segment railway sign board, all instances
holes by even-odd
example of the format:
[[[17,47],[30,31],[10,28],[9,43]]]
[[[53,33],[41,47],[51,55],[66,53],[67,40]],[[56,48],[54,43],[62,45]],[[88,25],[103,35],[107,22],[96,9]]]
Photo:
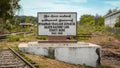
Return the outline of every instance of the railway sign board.
[[[67,35],[71,36],[75,36],[76,34],[76,27],[77,17],[77,13],[75,12],[38,12],[38,35],[42,35],[53,36],[69,36]]]

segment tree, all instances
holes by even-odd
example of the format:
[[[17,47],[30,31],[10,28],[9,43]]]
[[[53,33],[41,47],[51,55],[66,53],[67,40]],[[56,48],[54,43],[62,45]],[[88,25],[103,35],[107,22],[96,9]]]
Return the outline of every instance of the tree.
[[[112,9],[109,9],[106,15],[108,15],[119,10],[117,6],[116,8]]]
[[[112,12],[115,12],[119,10],[118,7],[117,7],[113,9]]]
[[[9,19],[13,17],[16,11],[16,10],[20,9],[20,5],[17,3],[21,0],[0,0],[0,18],[4,19],[5,20]]]
[[[31,21],[28,17],[26,20],[26,23],[30,23]]]
[[[0,0],[0,14],[1,26],[0,25],[2,31],[2,29],[7,26],[4,25],[6,25],[6,21],[9,19],[12,19],[15,14],[16,11],[20,9],[20,5],[17,3],[21,0]]]
[[[80,19],[80,24],[87,24],[94,25],[95,24],[94,17],[94,16],[86,14],[84,15],[82,15]]]
[[[99,20],[98,18],[98,24],[99,26],[103,26],[104,24],[104,17],[102,16],[98,16]]]
[[[95,25],[99,25],[100,26],[104,25],[104,18],[103,17],[98,15],[96,16],[85,14],[86,15],[82,15],[80,19],[80,22],[78,23],[82,24]]]
[[[115,27],[120,27],[120,16],[118,16],[116,22]]]
[[[106,15],[108,15],[112,13],[113,11],[110,9],[109,9]]]

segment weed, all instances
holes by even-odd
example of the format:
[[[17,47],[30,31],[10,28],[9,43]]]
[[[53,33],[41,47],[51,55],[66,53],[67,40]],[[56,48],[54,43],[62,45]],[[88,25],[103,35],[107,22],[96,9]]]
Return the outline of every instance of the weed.
[[[15,35],[11,35],[9,36],[8,36],[7,40],[8,42],[12,42],[19,41],[20,40],[20,36]]]

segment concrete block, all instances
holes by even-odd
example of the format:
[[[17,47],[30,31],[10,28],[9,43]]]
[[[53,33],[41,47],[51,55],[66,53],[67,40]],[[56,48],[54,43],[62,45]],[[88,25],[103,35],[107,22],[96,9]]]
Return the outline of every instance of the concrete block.
[[[57,60],[62,61],[73,64],[77,64],[91,66],[96,67],[100,65],[101,51],[101,47],[97,45],[89,43],[82,42],[74,43],[40,43],[34,42],[30,42],[27,44],[19,44],[19,50],[23,51],[24,52],[28,52],[32,54],[47,56],[53,58],[55,58]]]
[[[100,49],[95,47],[67,47],[69,48],[65,47],[59,47],[61,48],[56,48],[55,51],[55,59],[62,61],[63,61],[74,64],[86,65],[96,67],[94,66],[98,66],[99,63],[100,65],[100,57],[99,59],[100,56],[97,51],[98,49],[100,53]]]

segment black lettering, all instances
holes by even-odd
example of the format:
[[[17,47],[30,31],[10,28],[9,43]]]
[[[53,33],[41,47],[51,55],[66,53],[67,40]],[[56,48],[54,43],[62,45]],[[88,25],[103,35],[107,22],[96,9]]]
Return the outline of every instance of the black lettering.
[[[62,15],[59,17],[71,17],[71,15]]]
[[[62,32],[58,32],[58,34],[62,35],[64,33]]]
[[[75,23],[64,23],[64,25],[75,25]]]
[[[53,28],[63,28],[63,26],[53,26]]]
[[[63,25],[63,23],[50,23],[53,25]]]
[[[64,26],[64,28],[69,28],[69,26]]]
[[[64,32],[66,30],[64,29],[60,29],[58,30]]]
[[[48,22],[53,21],[57,21],[57,19],[45,19],[41,21],[43,22],[47,22],[48,20]]]
[[[51,26],[44,26],[45,29],[49,29],[53,27]]]
[[[56,32],[51,32],[51,34],[56,34]]]
[[[49,15],[44,15],[44,19],[45,18],[49,17]]]
[[[49,29],[50,32],[54,31],[58,31],[58,29]]]
[[[58,15],[51,15],[51,17],[58,17]]]
[[[59,19],[59,22],[65,22],[63,21],[67,22],[70,21],[68,22],[73,22],[73,19]]]
[[[38,23],[38,25],[50,25],[50,23]]]

